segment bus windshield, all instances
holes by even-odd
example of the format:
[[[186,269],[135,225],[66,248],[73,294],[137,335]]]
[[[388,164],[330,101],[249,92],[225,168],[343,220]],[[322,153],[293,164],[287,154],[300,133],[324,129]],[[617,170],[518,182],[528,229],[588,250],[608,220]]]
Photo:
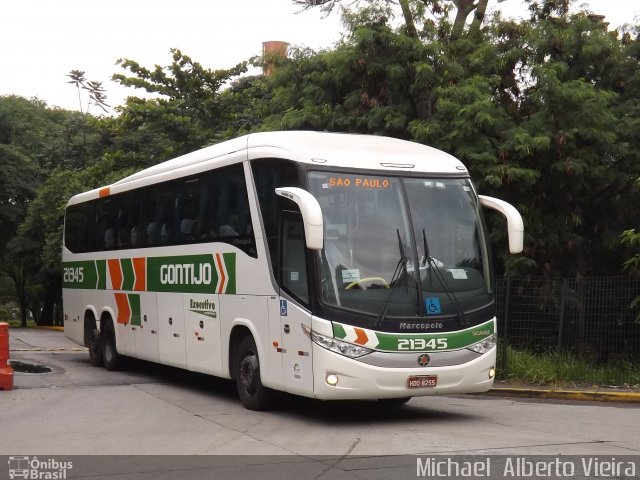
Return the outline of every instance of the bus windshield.
[[[310,190],[320,203],[324,219],[324,249],[320,252],[321,298],[325,304],[380,317],[458,317],[466,312],[479,309],[491,303],[489,269],[489,263],[477,198],[468,178],[424,178],[313,171],[309,173]]]

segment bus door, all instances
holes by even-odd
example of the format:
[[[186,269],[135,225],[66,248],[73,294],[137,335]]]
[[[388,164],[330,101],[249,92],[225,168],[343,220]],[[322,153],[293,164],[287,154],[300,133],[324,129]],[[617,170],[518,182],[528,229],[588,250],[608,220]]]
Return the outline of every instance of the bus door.
[[[309,292],[303,220],[300,213],[286,211],[282,213],[280,224],[279,269],[281,293],[280,299],[281,344],[284,387],[286,391],[308,396],[313,395],[312,342],[305,334],[302,328],[303,324],[311,328],[311,314],[309,310]]]
[[[194,294],[192,295],[185,295],[184,300],[186,342],[187,360],[187,365],[190,370],[219,375],[222,371],[220,312],[219,295],[210,295]]]
[[[140,305],[141,317],[139,321],[139,326],[135,333],[135,343],[136,357],[155,362],[159,361],[159,337],[158,333],[157,300],[157,294],[154,292],[145,292],[140,295]]]
[[[158,344],[156,306],[156,293],[142,292],[144,293],[117,293],[118,323],[117,327],[120,333],[124,354],[151,361],[158,361]],[[122,310],[126,312],[121,318]]]
[[[184,313],[183,294],[179,293],[165,293],[157,294],[158,327],[159,339],[159,350],[160,362],[166,364],[183,368],[186,368],[186,361]]]

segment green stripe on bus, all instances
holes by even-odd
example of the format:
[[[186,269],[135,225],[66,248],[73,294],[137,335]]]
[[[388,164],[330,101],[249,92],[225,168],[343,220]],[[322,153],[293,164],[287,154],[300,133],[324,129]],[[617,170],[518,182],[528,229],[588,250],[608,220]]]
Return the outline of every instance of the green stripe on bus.
[[[106,290],[106,280],[107,276],[106,269],[106,260],[96,260],[95,263],[96,263],[97,277],[98,277],[97,282],[96,288],[99,290]]]
[[[218,268],[225,268],[225,282],[221,293],[232,294],[237,293],[236,262],[236,253],[225,253],[218,256],[222,263],[218,265],[214,254],[191,255],[158,257],[147,257],[146,262],[146,291],[155,292],[203,293],[217,293],[216,288],[222,275]],[[90,261],[63,262],[63,288],[107,290],[107,260],[88,260]],[[121,290],[132,291],[135,286],[135,272],[132,258],[119,259],[123,277]]]
[[[120,261],[123,277],[122,290],[133,290],[135,277],[132,260],[130,259],[121,259]]]
[[[344,328],[341,324],[334,322],[333,323],[333,329],[334,337],[341,339],[344,339],[347,335],[347,334]]]
[[[140,298],[140,294],[128,294],[128,298],[131,311],[131,315],[130,324],[133,326],[141,326],[141,315]]]
[[[424,333],[406,334],[402,333],[372,332],[378,340],[375,350],[392,352],[403,351],[424,351],[455,350],[468,347],[488,337],[494,333],[495,326],[494,319],[482,324],[471,327],[464,330],[434,333]],[[353,331],[353,326],[333,322],[333,333],[335,338],[344,339],[348,337],[347,330]]]
[[[215,289],[218,279],[218,275],[214,263],[214,258],[212,254],[204,255],[191,255],[167,257],[147,257],[147,287],[148,291],[163,292],[204,293],[215,293]]]
[[[226,269],[228,278],[226,287],[224,293],[232,294],[236,293],[236,253],[226,253],[222,255],[223,259]]]
[[[401,334],[381,332],[376,332],[379,342],[375,350],[388,351],[398,351],[407,350],[412,351],[451,350],[455,350],[467,347],[476,343],[488,337],[494,333],[494,321],[491,320],[480,325],[477,325],[464,330],[451,332],[416,334]],[[446,348],[433,348],[425,347],[422,345],[438,345],[437,339],[446,339]],[[412,346],[412,348],[399,348],[399,340],[404,340],[407,345]],[[417,342],[414,340],[425,340]]]
[[[96,289],[98,275],[97,274],[95,262],[91,260],[89,261],[83,261],[65,262],[63,265],[63,288],[78,289]]]

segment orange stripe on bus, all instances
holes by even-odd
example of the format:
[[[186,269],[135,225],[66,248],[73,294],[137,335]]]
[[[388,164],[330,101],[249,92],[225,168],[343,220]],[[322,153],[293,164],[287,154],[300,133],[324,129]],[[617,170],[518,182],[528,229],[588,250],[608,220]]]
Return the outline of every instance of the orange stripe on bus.
[[[224,293],[224,289],[226,278],[223,267],[220,254],[216,254],[216,260],[220,274],[220,287],[219,285],[218,293]]]
[[[108,259],[107,262],[112,285],[112,289],[116,290],[120,290],[122,288],[123,276],[121,267],[120,260],[116,259]]]
[[[114,293],[118,311],[117,316],[117,323],[127,325],[131,317],[131,311],[126,293]]]
[[[100,198],[105,197],[110,195],[110,187],[105,187],[99,190],[99,196]]]
[[[366,333],[363,329],[359,328],[354,328],[356,335],[355,343],[358,344],[363,345],[367,343],[368,339],[368,337]]]
[[[145,291],[146,287],[146,260],[143,256],[139,258],[133,258],[132,261],[135,274],[135,278],[134,291]]]

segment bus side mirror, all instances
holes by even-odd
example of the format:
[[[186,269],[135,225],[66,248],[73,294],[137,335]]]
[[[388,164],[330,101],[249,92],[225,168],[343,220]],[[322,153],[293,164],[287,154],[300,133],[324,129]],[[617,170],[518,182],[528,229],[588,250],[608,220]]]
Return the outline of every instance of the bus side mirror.
[[[481,205],[498,211],[504,215],[507,221],[509,245],[509,250],[511,254],[521,253],[523,251],[524,229],[523,221],[521,216],[517,209],[510,204],[502,200],[495,198],[482,195],[478,195]]]
[[[316,198],[310,193],[300,188],[294,187],[281,187],[274,190],[276,194],[294,201],[298,206],[302,215],[307,248],[314,250],[322,250],[323,246],[323,218],[321,208]]]

